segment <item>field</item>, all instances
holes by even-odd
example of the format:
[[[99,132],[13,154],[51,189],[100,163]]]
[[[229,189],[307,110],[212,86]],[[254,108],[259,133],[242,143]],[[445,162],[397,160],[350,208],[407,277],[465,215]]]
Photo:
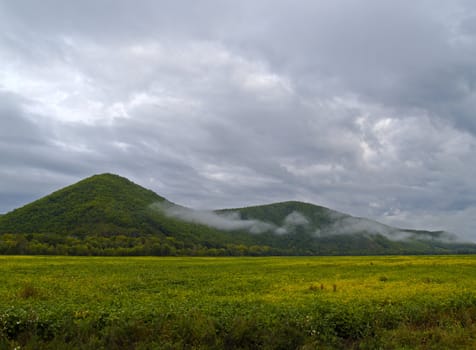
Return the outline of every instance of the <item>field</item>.
[[[187,258],[19,257],[1,256],[0,261],[0,349],[230,349],[446,349],[476,349],[476,256],[362,257]]]

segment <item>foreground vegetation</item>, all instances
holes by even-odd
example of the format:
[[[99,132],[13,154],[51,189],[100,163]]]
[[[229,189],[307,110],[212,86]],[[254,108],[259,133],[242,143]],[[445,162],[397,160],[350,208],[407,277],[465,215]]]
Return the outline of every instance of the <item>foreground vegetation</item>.
[[[358,257],[184,258],[26,257],[3,257],[0,261],[0,348],[43,349],[180,349],[184,348],[273,349],[380,349],[434,349],[445,348],[476,349],[476,256],[400,257]]]

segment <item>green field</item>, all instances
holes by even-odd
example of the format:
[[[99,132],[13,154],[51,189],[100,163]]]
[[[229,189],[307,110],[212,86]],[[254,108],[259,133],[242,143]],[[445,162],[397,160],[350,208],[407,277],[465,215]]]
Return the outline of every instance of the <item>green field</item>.
[[[234,349],[333,349],[337,348],[374,349],[476,349],[476,256],[366,257],[184,258],[27,257],[1,256],[0,261],[0,349],[172,349],[195,348]]]

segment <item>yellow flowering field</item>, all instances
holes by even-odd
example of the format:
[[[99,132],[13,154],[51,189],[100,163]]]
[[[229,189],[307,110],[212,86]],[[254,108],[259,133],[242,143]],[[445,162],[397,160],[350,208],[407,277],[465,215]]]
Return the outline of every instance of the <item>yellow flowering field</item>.
[[[403,349],[476,348],[476,256],[296,257],[234,258],[176,257],[165,258],[157,257],[76,257],[0,256],[0,348],[35,349],[79,348],[88,349],[224,349]]]

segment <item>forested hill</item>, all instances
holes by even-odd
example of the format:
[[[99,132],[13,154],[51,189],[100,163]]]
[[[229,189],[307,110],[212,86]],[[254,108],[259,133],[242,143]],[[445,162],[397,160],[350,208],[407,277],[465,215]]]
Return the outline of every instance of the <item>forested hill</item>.
[[[70,186],[64,188],[36,201],[15,210],[5,215],[0,222],[0,232],[22,233],[88,234],[105,233],[105,232],[124,233],[140,232],[149,233],[156,231],[156,227],[148,220],[147,216],[148,207],[153,203],[166,200],[152,191],[144,188],[122,177],[111,174],[103,174],[90,177]]]
[[[22,207],[0,216],[0,254],[119,255],[334,255],[476,253],[476,245],[459,243],[443,232],[414,231],[394,228],[361,218],[356,218],[321,206],[293,201],[243,208],[222,210],[214,212],[200,212],[175,205],[159,195],[124,178],[113,174],[103,174],[90,177]]]
[[[189,222],[166,215],[157,205],[163,203],[173,207],[175,205],[153,192],[138,185],[125,178],[112,174],[103,174],[90,177],[8,213],[0,217],[0,254],[54,254],[87,255],[220,255],[228,254],[241,255],[257,242],[256,236],[241,232],[225,232],[206,225]],[[268,254],[285,253],[264,246],[252,248],[258,254],[265,250]]]
[[[351,216],[332,210],[328,208],[313,204],[295,201],[286,201],[277,203],[239,208],[218,210],[217,213],[239,213],[242,220],[259,220],[271,223],[277,226],[286,226],[289,228],[300,226],[308,230],[313,230],[322,229],[329,226],[337,220],[341,220],[345,218],[351,218]]]

